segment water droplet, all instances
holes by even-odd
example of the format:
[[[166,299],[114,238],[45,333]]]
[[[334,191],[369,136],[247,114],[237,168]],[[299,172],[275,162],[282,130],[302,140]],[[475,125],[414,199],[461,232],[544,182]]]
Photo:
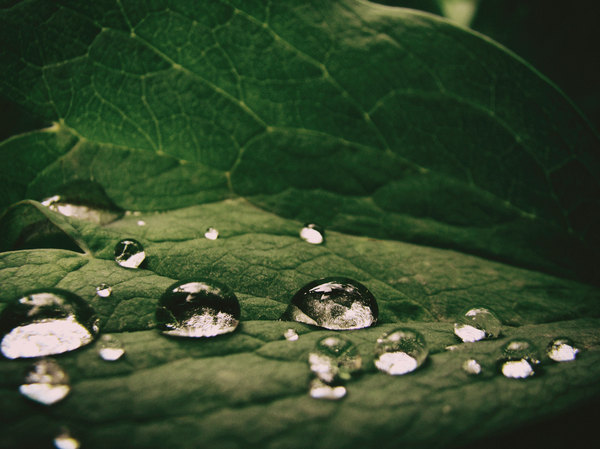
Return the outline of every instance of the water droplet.
[[[376,357],[374,362],[377,368],[381,371],[391,375],[402,375],[413,371],[420,367],[425,361],[428,355],[428,349],[424,337],[417,331],[410,329],[403,328],[401,329],[396,329],[389,333],[384,335],[377,340],[376,349]]]
[[[337,400],[342,398],[348,393],[345,387],[341,385],[333,386],[327,384],[317,378],[311,380],[309,389],[311,397],[318,399]]]
[[[146,254],[142,245],[137,241],[133,239],[123,239],[115,247],[114,253],[115,255],[115,260],[120,266],[128,268],[137,268],[142,264],[146,257]]]
[[[478,375],[482,372],[482,368],[480,364],[477,360],[473,359],[468,359],[463,363],[462,367],[465,372],[470,375]]]
[[[103,360],[108,361],[115,361],[121,358],[125,352],[122,344],[116,337],[109,335],[103,335],[100,339],[98,343],[99,355]]]
[[[560,337],[552,340],[549,344],[547,348],[547,354],[550,359],[557,362],[561,362],[574,361],[579,351],[579,349],[575,347],[571,339],[564,337]]]
[[[486,339],[497,338],[500,334],[502,325],[499,320],[491,311],[486,308],[480,307],[476,307],[468,310],[460,316],[454,326],[454,333],[464,342],[474,342]]]
[[[537,367],[540,362],[540,358],[534,345],[528,341],[519,339],[510,341],[503,347],[503,354],[500,360],[502,374],[506,377],[511,378],[526,378],[535,375]]]
[[[238,327],[240,316],[240,308],[239,303],[233,291],[228,287],[220,283],[210,280],[201,279],[181,281],[170,286],[162,296],[159,303],[156,314],[159,329],[166,335],[186,337],[209,337],[232,332]]]
[[[34,363],[29,373],[27,374],[24,382],[19,388],[20,393],[32,400],[47,405],[51,405],[63,399],[70,391],[69,380],[67,375],[55,360],[51,359],[40,359]]]
[[[305,224],[303,228],[301,229],[300,233],[300,237],[307,242],[311,244],[319,244],[323,243],[324,239],[324,230],[321,226],[314,224]]]
[[[146,222],[142,220],[138,220],[137,223],[138,226],[145,226],[146,224]]]
[[[55,437],[53,441],[54,445],[57,449],[80,449],[80,442],[76,439],[71,436],[68,430],[63,429],[61,433],[56,437]]]
[[[286,340],[289,341],[296,341],[300,338],[299,337],[297,333],[294,329],[287,329],[283,334]]]
[[[112,295],[112,287],[107,284],[103,283],[96,287],[96,295],[103,298],[106,298]]]
[[[60,187],[60,194],[54,195],[41,201],[41,204],[56,212],[66,216],[102,225],[107,224],[119,218],[123,215],[123,211],[115,205],[112,201],[106,194],[103,188],[97,183],[89,181],[76,181]]]
[[[38,357],[62,353],[76,349],[92,342],[98,332],[97,321],[94,311],[85,301],[78,296],[68,291],[60,289],[41,289],[30,291],[20,298],[8,304],[0,315],[1,350],[5,357],[12,359],[23,357]]]
[[[282,316],[283,320],[295,321],[334,330],[341,330],[358,329],[368,327],[376,323],[378,316],[378,307],[375,299],[365,286],[354,280],[342,277],[330,277],[313,281],[301,288],[293,297],[289,306]]]
[[[336,336],[331,336],[320,339],[317,343],[314,351],[309,354],[309,362],[311,371],[322,381],[330,384],[339,380],[347,380],[351,378],[352,374],[360,370],[362,364],[362,360],[354,344],[347,340]]]
[[[212,240],[216,240],[217,239],[219,235],[219,231],[216,229],[212,227],[209,227],[206,231],[204,235],[206,239]]]

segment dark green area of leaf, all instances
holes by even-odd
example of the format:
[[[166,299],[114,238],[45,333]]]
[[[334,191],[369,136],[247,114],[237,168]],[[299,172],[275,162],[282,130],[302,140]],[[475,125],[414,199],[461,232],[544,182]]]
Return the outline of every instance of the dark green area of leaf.
[[[75,292],[96,308],[103,333],[117,334],[126,346],[126,358],[111,364],[99,359],[94,345],[57,357],[72,378],[73,392],[64,402],[48,408],[30,402],[17,393],[27,361],[0,361],[0,447],[44,447],[66,424],[87,448],[287,448],[422,447],[491,446],[501,434],[515,447],[528,447],[529,440],[510,441],[532,423],[560,423],[570,411],[600,397],[600,297],[598,287],[566,279],[597,281],[600,155],[597,135],[564,95],[524,62],[488,40],[429,15],[352,0],[284,2],[46,1],[2,2],[0,25],[1,94],[53,124],[45,129],[13,136],[0,144],[1,207],[0,307],[32,288],[57,287]],[[366,364],[363,374],[348,384],[348,397],[336,403],[309,398],[307,354],[326,331],[278,320],[294,292],[311,280],[333,275],[350,277],[366,285],[379,301],[380,325],[344,334],[357,344]],[[188,340],[162,337],[154,328],[157,299],[177,279],[208,276],[231,286],[242,303],[242,325],[234,334],[211,339]],[[576,363],[554,364],[545,359],[543,375],[520,383],[492,373],[500,347],[512,336],[527,337],[543,349],[552,336],[570,336],[583,351]],[[423,369],[396,379],[377,372],[372,363],[376,337],[400,325],[408,325],[425,334],[432,356]],[[93,184],[120,208],[143,211],[103,226],[62,216],[34,201],[77,188],[83,195]],[[453,316],[472,304],[493,307],[507,328],[501,340],[446,347],[458,343],[452,332]],[[143,242],[148,255],[144,270],[123,269],[112,260],[114,244],[126,236]],[[326,244],[311,246],[297,236],[303,221],[327,225]],[[467,377],[459,367],[471,355],[480,358],[486,372],[480,380]],[[99,283],[111,284],[114,293],[106,299],[94,294]],[[282,333],[291,326],[301,335],[297,342],[286,342]],[[221,231],[216,241],[203,238],[209,225]],[[545,438],[548,447],[564,439]]]

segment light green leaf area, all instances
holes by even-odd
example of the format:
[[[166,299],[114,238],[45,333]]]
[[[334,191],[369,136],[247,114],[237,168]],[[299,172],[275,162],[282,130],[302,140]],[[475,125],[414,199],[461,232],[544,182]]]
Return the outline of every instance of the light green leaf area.
[[[413,447],[456,447],[560,413],[600,393],[598,370],[600,359],[600,305],[597,288],[447,250],[422,247],[406,243],[327,232],[325,245],[311,245],[299,238],[300,222],[282,219],[239,199],[226,201],[165,212],[126,216],[104,228],[64,217],[32,202],[16,206],[30,211],[21,215],[50,223],[43,230],[53,227],[89,249],[87,253],[48,248],[5,252],[0,255],[1,302],[5,303],[27,289],[53,286],[77,292],[97,310],[102,331],[120,337],[127,355],[117,362],[102,362],[94,345],[56,357],[71,376],[73,390],[68,399],[46,408],[21,397],[17,390],[29,361],[4,361],[0,364],[3,431],[0,435],[0,447],[42,447],[66,424],[88,448],[209,447],[305,447],[307,437],[315,449],[409,445]],[[365,365],[359,376],[347,383],[348,396],[337,403],[309,398],[310,373],[307,358],[317,339],[335,332],[278,320],[294,292],[311,280],[330,275],[348,276],[365,284],[377,298],[380,309],[380,323],[373,328],[335,333],[357,344]],[[175,280],[197,276],[218,279],[234,289],[241,303],[242,323],[234,334],[204,339],[179,339],[162,336],[155,329],[154,313],[159,296]],[[545,358],[541,376],[522,381],[501,377],[495,364],[503,344],[511,337],[527,337],[543,351],[550,340],[557,336],[570,336],[583,351],[576,362],[557,364]],[[399,326],[409,326],[425,334],[431,354],[428,363],[411,375],[392,377],[378,372],[373,365],[375,341],[381,334]],[[481,305],[493,308],[505,325],[503,339],[462,345],[453,334],[453,319],[465,306]],[[148,255],[146,269],[124,269],[111,260],[114,243],[127,236],[142,241]],[[471,378],[460,369],[463,361],[475,356],[485,369],[481,378]],[[95,296],[95,286],[106,282],[114,288],[109,298]],[[286,341],[282,335],[289,327],[297,330],[301,338],[295,342]],[[219,239],[212,241],[202,235],[209,225],[220,230]]]

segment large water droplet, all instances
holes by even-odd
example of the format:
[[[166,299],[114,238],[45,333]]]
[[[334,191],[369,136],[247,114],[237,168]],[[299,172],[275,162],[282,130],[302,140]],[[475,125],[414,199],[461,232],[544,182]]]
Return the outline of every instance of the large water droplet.
[[[324,239],[324,229],[320,226],[316,224],[305,224],[303,228],[301,229],[300,233],[300,237],[307,242],[311,244],[319,244],[323,243]]]
[[[454,325],[454,333],[464,342],[474,342],[486,339],[497,338],[500,334],[502,325],[498,318],[491,311],[486,308],[480,307],[476,307],[468,310],[459,317]]]
[[[205,232],[204,236],[206,237],[204,238],[211,240],[215,240],[217,239],[219,235],[219,231],[216,229],[212,227],[209,227]]]
[[[137,268],[142,264],[146,257],[146,254],[142,245],[137,241],[133,239],[123,239],[115,247],[114,253],[115,255],[115,260],[120,266],[128,268]]]
[[[8,304],[0,315],[0,322],[1,350],[5,357],[12,359],[23,357],[38,357],[66,352],[73,350],[90,343],[98,333],[97,320],[93,309],[80,297],[68,291],[60,289],[41,289],[30,291],[20,298]]]
[[[159,329],[166,335],[185,337],[209,337],[232,332],[238,327],[240,316],[240,307],[236,296],[230,288],[220,283],[210,280],[202,279],[181,281],[170,286],[162,296],[159,303],[156,314]]]
[[[103,360],[108,361],[115,361],[119,359],[124,355],[125,351],[122,344],[116,337],[109,335],[102,335],[99,340],[98,345],[98,351],[99,355]]]
[[[468,359],[463,363],[462,368],[467,374],[472,375],[478,375],[482,372],[482,368],[480,364],[477,360],[473,359]]]
[[[20,393],[32,400],[47,405],[51,405],[63,399],[70,391],[69,380],[67,375],[55,360],[51,359],[42,359],[35,362],[27,375],[23,384],[19,388]]]
[[[299,335],[298,334],[295,330],[290,328],[285,331],[283,335],[287,341],[296,341],[299,339]]]
[[[58,449],[80,449],[80,442],[76,439],[70,435],[69,430],[64,429],[58,436],[54,438],[53,442],[55,447]]]
[[[102,283],[96,287],[96,295],[103,298],[106,298],[112,295],[112,287],[105,283]]]
[[[575,346],[571,339],[564,337],[560,337],[552,340],[549,344],[547,348],[547,354],[550,359],[557,362],[561,362],[574,361],[579,351]]]
[[[345,387],[341,385],[332,386],[328,384],[317,378],[311,380],[310,386],[309,388],[310,396],[316,399],[320,399],[337,400],[342,398],[346,395],[347,391]]]
[[[391,375],[402,375],[413,371],[420,367],[425,361],[428,355],[428,349],[424,337],[418,332],[411,329],[401,328],[385,334],[377,340],[376,349],[376,357],[374,361],[376,367],[381,371]]]
[[[334,330],[341,330],[358,329],[368,327],[376,323],[378,316],[378,307],[375,299],[366,287],[360,283],[351,279],[342,277],[329,277],[311,282],[300,289],[293,297],[290,304],[281,319],[300,322]]]
[[[311,371],[322,381],[330,384],[339,380],[347,380],[351,378],[352,374],[360,370],[362,364],[362,360],[354,344],[347,340],[336,336],[331,336],[320,339],[317,343],[314,351],[309,354],[309,362]]]
[[[525,378],[530,377],[536,374],[536,370],[540,362],[540,358],[538,354],[537,350],[533,344],[526,340],[516,339],[508,342],[503,349],[503,354],[500,360],[501,371],[504,376],[510,378]]]
[[[102,225],[107,224],[119,218],[123,215],[123,210],[117,207],[106,194],[101,186],[97,183],[89,181],[77,181],[63,186],[59,189],[60,194],[54,195],[41,201],[41,204],[56,212],[66,216]]]

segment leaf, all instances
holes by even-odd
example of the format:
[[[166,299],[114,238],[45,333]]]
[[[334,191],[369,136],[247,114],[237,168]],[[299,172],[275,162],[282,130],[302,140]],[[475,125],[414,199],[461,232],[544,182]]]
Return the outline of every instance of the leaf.
[[[123,209],[161,210],[241,196],[284,217],[318,221],[339,231],[447,247],[579,279],[596,279],[595,259],[600,247],[594,229],[600,219],[598,137],[565,97],[526,64],[492,42],[429,15],[349,0],[326,3],[306,1],[295,6],[219,2],[195,7],[127,2],[92,7],[69,1],[49,4],[33,0],[16,4],[1,15],[5,94],[56,123],[51,129],[9,139],[0,150],[7,161],[0,172],[9,179],[19,172],[18,186],[6,194],[4,206],[23,198],[43,199],[73,180],[94,180]],[[51,147],[31,170],[28,155],[31,144]]]
[[[566,98],[531,67],[491,41],[426,14],[350,0],[285,3],[237,2],[178,3],[37,1],[5,2],[0,13],[2,93],[52,124],[49,128],[13,136],[0,144],[2,248],[13,249],[0,254],[0,307],[31,288],[58,287],[77,292],[97,310],[102,331],[120,338],[128,351],[124,359],[110,364],[99,359],[94,345],[56,357],[72,379],[73,390],[66,400],[47,409],[26,400],[17,391],[29,361],[0,361],[0,447],[46,447],[65,424],[86,448],[307,447],[438,447],[487,446],[534,423],[564,422],[573,410],[598,405],[599,287],[566,278],[596,280],[598,243],[593,216],[598,216],[598,137]],[[362,375],[348,383],[348,397],[335,403],[309,398],[307,354],[327,332],[301,324],[277,321],[294,292],[310,280],[331,275],[349,276],[367,285],[380,304],[380,322],[376,327],[340,334],[357,343],[365,364]],[[211,276],[234,288],[242,306],[242,325],[235,333],[212,339],[169,339],[155,332],[154,310],[161,293],[178,278]],[[545,365],[541,376],[521,382],[493,374],[500,347],[512,336],[528,337],[541,349],[558,334],[572,337],[583,351],[575,363]],[[431,353],[429,363],[411,375],[395,378],[376,372],[372,361],[376,337],[398,326],[411,326],[425,334]],[[140,211],[103,226],[58,215],[34,202],[86,183],[96,183],[120,208]],[[458,342],[452,331],[454,316],[474,303],[494,308],[506,326],[503,339],[444,349]],[[113,263],[113,245],[126,236],[143,242],[148,254],[145,270],[128,270]],[[303,221],[320,221],[328,228],[325,246],[311,246],[297,238]],[[480,379],[468,378],[459,367],[471,355],[480,358],[488,374]],[[114,288],[108,299],[95,296],[95,286],[107,282]],[[301,335],[297,342],[284,341],[282,332],[291,327]],[[209,225],[221,231],[216,242],[202,237]],[[535,443],[573,442],[544,434]]]

